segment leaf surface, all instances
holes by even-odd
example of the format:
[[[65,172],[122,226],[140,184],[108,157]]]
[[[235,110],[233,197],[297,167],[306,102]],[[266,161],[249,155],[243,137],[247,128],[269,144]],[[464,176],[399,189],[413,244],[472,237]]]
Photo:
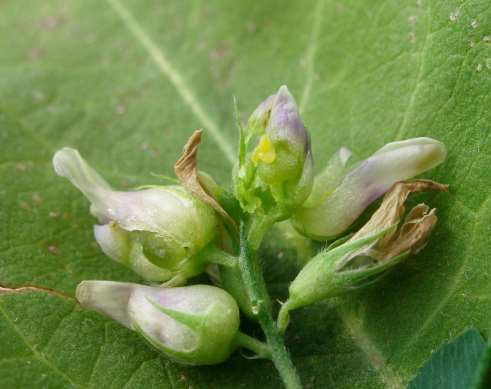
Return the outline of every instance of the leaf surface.
[[[486,387],[482,386],[477,387],[475,383],[478,379],[480,363],[486,353],[486,343],[477,330],[473,328],[468,330],[452,341],[441,346],[422,367],[415,378],[408,384],[408,389],[422,389],[429,388],[433,389],[444,388],[473,388],[477,389]]]
[[[380,284],[357,295],[294,312],[287,340],[306,388],[403,388],[434,350],[472,324],[487,336],[491,329],[491,229],[491,138],[491,5],[488,0],[417,0],[410,2],[348,0],[232,2],[223,0],[201,1],[124,0],[44,1],[2,1],[0,20],[0,285],[9,288],[35,284],[73,297],[75,286],[83,279],[138,280],[136,276],[104,256],[94,242],[88,204],[74,188],[54,174],[50,161],[55,150],[63,146],[75,147],[117,188],[160,182],[149,173],[170,174],[187,138],[198,126],[205,129],[199,157],[199,166],[225,185],[229,183],[237,135],[234,124],[232,98],[237,95],[244,119],[264,97],[286,83],[302,107],[304,121],[312,133],[314,157],[319,170],[337,148],[345,144],[364,158],[388,141],[427,135],[443,141],[449,148],[449,160],[426,176],[450,185],[450,193],[417,195],[416,201],[425,201],[438,209],[439,223],[428,246],[418,256],[403,263]],[[72,298],[41,291],[26,290],[0,294],[0,387],[61,387],[268,388],[280,384],[270,362],[245,360],[237,353],[228,363],[216,367],[190,368],[172,364],[124,328],[100,316],[80,309]],[[263,250],[270,287],[276,298],[283,298],[300,261],[294,246],[280,244],[273,231]]]

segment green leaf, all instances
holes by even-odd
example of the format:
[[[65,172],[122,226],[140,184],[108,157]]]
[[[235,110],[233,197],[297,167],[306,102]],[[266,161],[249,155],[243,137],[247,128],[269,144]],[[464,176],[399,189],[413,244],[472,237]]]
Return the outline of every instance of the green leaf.
[[[422,367],[415,378],[409,384],[408,389],[422,389],[427,388],[436,389],[440,388],[444,389],[451,388],[485,388],[484,384],[476,387],[475,382],[479,380],[478,376],[479,372],[480,362],[486,353],[486,344],[484,340],[477,330],[473,328],[468,330],[454,340],[441,346]]]
[[[488,388],[491,384],[491,345],[488,344],[482,354],[477,371],[474,378],[473,385],[474,383],[473,389],[484,389]]]
[[[231,159],[238,140],[232,98],[237,95],[243,118],[265,97],[286,83],[302,107],[304,121],[312,133],[314,157],[319,171],[336,149],[345,144],[363,158],[388,141],[428,135],[447,143],[450,159],[426,176],[450,185],[450,194],[419,194],[414,201],[425,201],[438,209],[439,223],[427,248],[398,267],[383,282],[352,297],[293,312],[287,342],[306,387],[367,388],[403,388],[437,347],[473,325],[488,337],[491,330],[490,192],[491,182],[491,68],[491,7],[488,0],[415,0],[410,2],[345,0],[232,2],[223,0],[199,1],[128,0],[40,1],[2,1],[0,10],[0,285],[7,287],[38,285],[73,297],[76,284],[85,279],[138,281],[137,277],[104,256],[95,244],[86,199],[52,170],[50,159],[55,150],[63,146],[75,147],[115,186],[123,188],[160,182],[152,173],[172,175],[172,166],[187,138],[197,126],[206,129],[199,157],[200,167],[223,184],[230,183]],[[279,379],[270,362],[244,359],[238,353],[224,365],[194,369],[170,363],[130,331],[96,314],[79,309],[72,298],[40,291],[27,290],[0,295],[0,387],[126,387],[222,388],[279,386]],[[276,298],[285,298],[287,284],[298,269],[297,252],[309,252],[309,245],[281,245],[273,232],[263,251],[270,287]]]

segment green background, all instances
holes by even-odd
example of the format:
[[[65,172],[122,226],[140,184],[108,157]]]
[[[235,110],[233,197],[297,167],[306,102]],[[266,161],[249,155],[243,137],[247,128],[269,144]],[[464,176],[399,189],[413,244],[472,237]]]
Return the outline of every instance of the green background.
[[[172,166],[187,138],[197,126],[206,129],[199,157],[200,166],[224,185],[229,183],[237,138],[231,98],[237,96],[244,120],[261,100],[286,83],[298,100],[306,126],[311,130],[317,170],[343,144],[364,158],[388,141],[428,135],[444,142],[449,150],[449,160],[426,176],[450,184],[450,193],[415,196],[437,208],[440,221],[426,249],[397,268],[385,281],[352,297],[296,311],[286,339],[306,388],[402,388],[440,344],[473,324],[487,336],[491,329],[491,140],[491,3],[487,0],[449,0],[379,1],[343,0],[296,1],[28,0],[0,1],[0,285],[11,288],[34,284],[72,297],[77,283],[85,279],[138,280],[135,276],[103,255],[94,242],[87,201],[67,181],[55,176],[50,161],[54,152],[63,146],[74,146],[115,186],[122,188],[157,182],[150,172],[172,175]],[[37,290],[0,294],[0,388],[110,387],[115,388],[267,388],[281,385],[270,362],[245,359],[237,353],[229,362],[216,367],[190,368],[170,363],[132,333],[117,324],[77,306],[71,298]],[[276,297],[284,297],[287,283],[294,275],[298,249],[290,240],[282,246],[272,237],[263,250],[268,281]]]

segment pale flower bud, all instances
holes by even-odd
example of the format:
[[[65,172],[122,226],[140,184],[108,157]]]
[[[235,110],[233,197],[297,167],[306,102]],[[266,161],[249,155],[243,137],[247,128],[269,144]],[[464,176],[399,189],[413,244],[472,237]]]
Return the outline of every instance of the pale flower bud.
[[[214,239],[217,221],[213,209],[191,195],[181,186],[155,186],[126,192],[113,190],[96,171],[89,166],[76,150],[65,148],[58,151],[53,158],[53,165],[58,175],[68,178],[91,202],[91,211],[104,225],[94,227],[95,237],[104,252],[113,259],[124,264],[149,281],[167,281],[172,279],[181,284],[186,279],[202,272],[206,266],[206,262],[198,254]]]
[[[152,287],[129,283],[106,281],[83,281],[77,286],[76,297],[82,306],[103,313],[143,336],[146,340],[172,360],[189,365],[208,365],[223,362],[241,343],[241,335],[239,331],[239,309],[234,299],[222,289],[206,285],[197,285],[173,288]]]
[[[324,192],[316,182],[312,194],[306,202],[294,215],[293,222],[298,231],[315,239],[324,240],[333,238],[344,232],[360,215],[370,204],[382,195],[396,182],[409,179],[437,166],[445,160],[447,153],[445,146],[440,142],[430,138],[416,138],[387,144],[370,157],[354,166],[342,179],[335,188],[328,188]]]
[[[286,86],[282,86],[277,93],[269,97],[257,107],[248,122],[248,129],[244,147],[248,150],[250,141],[258,137],[253,149],[248,154],[244,164],[240,166],[235,178],[235,190],[238,198],[243,208],[252,213],[259,209],[267,213],[269,208],[278,206],[289,211],[304,202],[311,190],[313,177],[313,164],[309,134],[302,122],[294,99]]]
[[[309,305],[322,300],[348,293],[378,280],[399,262],[410,254],[419,252],[426,244],[430,234],[437,222],[435,211],[424,204],[417,205],[409,212],[400,226],[396,228],[405,211],[404,203],[410,193],[425,190],[447,191],[447,186],[427,180],[397,182],[385,196],[381,205],[368,222],[355,234],[347,240],[343,238],[321,252],[307,263],[289,287],[289,297],[286,303],[282,306],[278,321],[280,329],[284,330],[288,323],[288,312],[303,306]]]

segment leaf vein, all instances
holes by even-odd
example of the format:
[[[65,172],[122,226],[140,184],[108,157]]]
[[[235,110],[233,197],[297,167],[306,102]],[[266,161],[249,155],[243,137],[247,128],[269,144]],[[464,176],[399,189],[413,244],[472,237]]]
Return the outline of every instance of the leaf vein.
[[[124,385],[123,384],[122,389],[124,389],[128,387],[130,385],[131,381],[135,375],[143,366],[149,362],[151,362],[160,359],[159,357],[155,358],[154,358],[143,361],[137,366],[128,378],[128,379]]]
[[[428,5],[427,10],[428,13],[427,18],[427,26],[425,38],[420,56],[421,56],[419,66],[418,72],[416,78],[415,85],[410,97],[400,125],[393,139],[399,139],[406,129],[408,125],[410,115],[414,108],[416,101],[416,97],[419,91],[421,85],[423,81],[424,72],[425,68],[426,56],[428,49],[428,42],[430,38],[431,32],[431,5]]]
[[[352,313],[338,309],[338,314],[353,340],[359,348],[366,356],[369,363],[380,375],[381,379],[388,389],[401,389],[405,388],[402,378],[390,367],[382,354],[364,330],[361,320]]]
[[[306,53],[306,78],[300,101],[299,110],[303,112],[310,98],[313,81],[315,77],[315,55],[319,45],[319,36],[321,31],[323,10],[324,8],[325,0],[318,0],[315,8],[314,9],[313,27],[310,36]]]
[[[229,162],[232,163],[235,161],[235,154],[233,148],[220,131],[218,126],[205,111],[192,90],[187,84],[183,77],[169,60],[163,51],[148,34],[125,6],[118,0],[105,0],[120,18],[127,28],[139,42],[143,47],[160,72],[169,79],[184,102],[201,122],[205,128],[210,134]]]
[[[0,302],[0,312],[5,319],[10,325],[17,334],[31,351],[34,357],[44,364],[49,368],[71,384],[75,387],[79,387],[83,388],[84,386],[76,382],[70,377],[53,364],[51,361],[46,358],[43,354],[39,353],[27,339],[11,319],[5,311]]]
[[[69,312],[59,321],[57,325],[53,330],[51,335],[43,348],[43,351],[47,349],[56,335],[59,330],[60,329],[63,322],[74,313],[76,305],[74,304]]]
[[[89,384],[93,381],[93,377],[96,370],[96,367],[102,355],[102,351],[106,344],[107,340],[107,328],[108,324],[107,321],[104,325],[104,341],[100,346],[98,350],[97,358],[95,360],[91,368],[88,380]]]

